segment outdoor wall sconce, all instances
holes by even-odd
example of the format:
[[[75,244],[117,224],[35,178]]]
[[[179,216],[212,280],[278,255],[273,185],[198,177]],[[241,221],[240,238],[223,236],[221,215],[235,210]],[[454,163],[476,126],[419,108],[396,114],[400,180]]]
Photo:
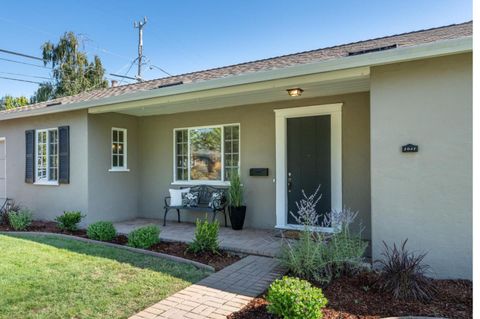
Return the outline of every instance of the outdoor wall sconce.
[[[285,90],[288,92],[289,96],[294,97],[302,96],[300,95],[302,94],[304,90],[300,88],[293,88]]]

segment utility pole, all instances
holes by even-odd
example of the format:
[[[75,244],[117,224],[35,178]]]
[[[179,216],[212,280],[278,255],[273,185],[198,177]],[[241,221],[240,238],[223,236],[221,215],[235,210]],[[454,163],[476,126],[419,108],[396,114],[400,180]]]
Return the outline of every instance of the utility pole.
[[[137,80],[140,81],[142,80],[141,73],[142,64],[143,52],[143,28],[147,22],[147,18],[145,16],[143,20],[143,21],[134,22],[134,28],[138,28],[139,32],[138,51],[138,56],[137,61],[138,63]]]

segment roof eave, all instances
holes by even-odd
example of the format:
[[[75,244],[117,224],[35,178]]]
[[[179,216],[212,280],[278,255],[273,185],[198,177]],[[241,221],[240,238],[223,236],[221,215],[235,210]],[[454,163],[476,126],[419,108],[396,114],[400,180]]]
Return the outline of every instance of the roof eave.
[[[471,52],[473,44],[472,35],[461,38],[446,40],[411,46],[400,47],[396,49],[340,58],[270,70],[254,72],[209,80],[196,82],[154,90],[142,91],[111,97],[90,101],[79,102],[70,104],[53,106],[31,110],[0,114],[0,120],[4,120],[25,117],[97,107],[154,98],[223,88],[240,85],[281,79],[299,76],[367,66],[375,66],[443,56],[462,53]]]

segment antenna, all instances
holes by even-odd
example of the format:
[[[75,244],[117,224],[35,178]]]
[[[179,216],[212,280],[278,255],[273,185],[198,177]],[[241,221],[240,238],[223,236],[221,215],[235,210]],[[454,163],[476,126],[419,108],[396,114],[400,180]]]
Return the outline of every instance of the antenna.
[[[143,28],[146,24],[147,22],[147,18],[145,17],[144,16],[143,21],[134,22],[134,28],[137,28],[139,31],[138,51],[138,55],[137,62],[138,63],[137,78],[140,82],[142,80],[141,73],[142,62],[143,54]]]

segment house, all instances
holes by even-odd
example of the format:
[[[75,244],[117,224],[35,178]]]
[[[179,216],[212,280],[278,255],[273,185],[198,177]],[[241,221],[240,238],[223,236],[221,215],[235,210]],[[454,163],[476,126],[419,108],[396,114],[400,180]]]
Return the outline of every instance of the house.
[[[293,211],[303,188],[309,194],[321,183],[322,199],[318,206],[321,212],[348,207],[358,211],[364,238],[372,242],[372,258],[377,259],[382,250],[382,241],[399,243],[408,237],[411,248],[428,251],[427,260],[438,278],[472,278],[472,22],[385,37],[121,86],[102,89],[0,112],[0,197],[12,198],[34,211],[36,218],[51,219],[65,210],[79,210],[86,214],[86,223],[102,220],[120,221],[138,217],[163,218],[163,200],[170,188],[196,184],[227,186],[231,171],[239,170],[246,189],[247,227],[259,228],[298,229],[289,211]],[[268,176],[251,176],[251,168],[268,168]],[[183,214],[192,220],[202,214]]]

